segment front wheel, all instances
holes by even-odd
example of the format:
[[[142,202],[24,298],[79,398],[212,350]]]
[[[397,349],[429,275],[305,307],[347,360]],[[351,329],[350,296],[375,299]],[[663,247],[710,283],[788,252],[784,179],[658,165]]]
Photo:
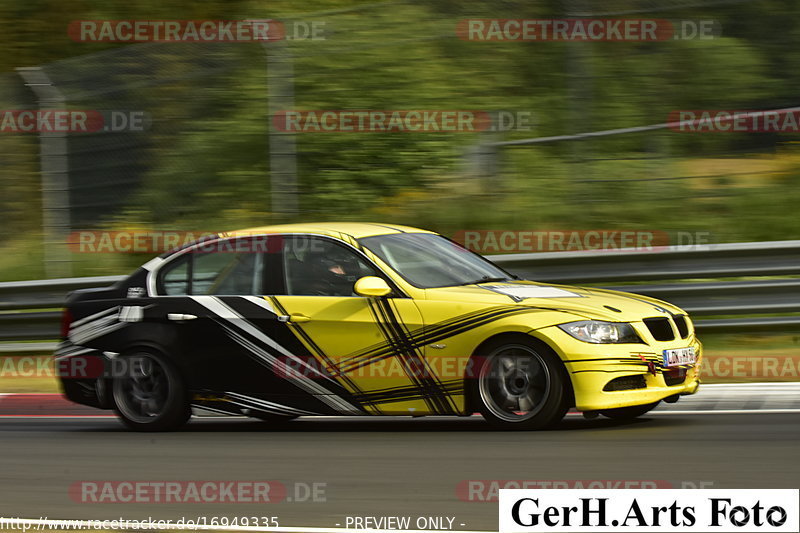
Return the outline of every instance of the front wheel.
[[[564,416],[568,408],[567,379],[561,361],[554,353],[531,340],[521,338],[498,342],[485,347],[479,361],[477,379],[472,381],[472,397],[477,404],[479,411],[486,420],[499,429],[539,430],[557,424]]]
[[[154,352],[140,351],[123,357],[124,364],[120,365],[125,371],[113,379],[112,390],[116,413],[123,423],[130,428],[139,431],[166,431],[176,429],[185,423],[192,414],[183,380],[175,366],[165,357]]]
[[[609,418],[619,420],[630,420],[643,415],[650,411],[659,405],[660,401],[657,402],[641,405],[618,408],[608,409],[600,411],[601,414]]]

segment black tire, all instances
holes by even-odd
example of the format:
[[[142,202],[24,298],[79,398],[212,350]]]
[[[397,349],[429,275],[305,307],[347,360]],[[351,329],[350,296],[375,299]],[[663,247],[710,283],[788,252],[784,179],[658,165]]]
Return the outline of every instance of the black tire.
[[[545,345],[524,336],[500,338],[483,346],[476,358],[477,375],[468,377],[468,390],[471,403],[492,426],[505,430],[538,430],[550,427],[562,420],[569,407],[569,382],[563,364],[556,354]]]
[[[653,403],[641,405],[618,408],[602,410],[599,412],[603,415],[609,418],[617,420],[628,420],[636,418],[645,414],[653,409],[661,403],[658,401]]]
[[[183,426],[192,414],[188,394],[182,377],[174,364],[164,356],[154,351],[140,350],[123,356],[127,364],[123,365],[125,371],[123,376],[115,376],[112,382],[112,396],[114,403],[114,410],[119,418],[128,428],[138,431],[170,431]]]

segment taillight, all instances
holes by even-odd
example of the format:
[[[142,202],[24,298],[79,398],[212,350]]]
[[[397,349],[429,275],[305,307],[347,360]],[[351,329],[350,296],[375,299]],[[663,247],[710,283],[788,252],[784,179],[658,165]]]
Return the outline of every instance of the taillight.
[[[72,315],[69,309],[65,308],[62,313],[61,322],[61,329],[60,331],[62,340],[66,340],[68,336],[70,327],[72,320]]]

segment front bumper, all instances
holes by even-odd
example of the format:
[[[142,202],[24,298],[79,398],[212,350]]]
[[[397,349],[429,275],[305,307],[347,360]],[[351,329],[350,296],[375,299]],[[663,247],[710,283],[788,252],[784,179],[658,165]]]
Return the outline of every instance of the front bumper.
[[[593,411],[653,403],[672,396],[693,394],[698,390],[700,369],[702,362],[702,345],[693,333],[686,338],[665,342],[651,342],[647,344],[590,344],[576,340],[555,326],[531,332],[554,348],[564,363],[571,381],[575,400],[575,406],[578,411]],[[692,365],[664,368],[661,356],[663,349],[694,347],[698,360]],[[618,386],[633,387],[622,390],[612,390]]]

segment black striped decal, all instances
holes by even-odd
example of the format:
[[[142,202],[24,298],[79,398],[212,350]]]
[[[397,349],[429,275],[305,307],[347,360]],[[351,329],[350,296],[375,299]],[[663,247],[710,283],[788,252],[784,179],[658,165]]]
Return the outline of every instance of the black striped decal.
[[[418,346],[415,345],[407,331],[401,324],[388,299],[369,299],[368,303],[377,323],[387,342],[391,347],[393,356],[398,357],[407,375],[417,390],[419,395],[433,413],[438,414],[456,414],[456,408],[447,391],[429,366]]]
[[[425,326],[410,332],[407,335],[410,347],[416,350],[428,344],[434,343],[508,316],[530,312],[531,308],[515,306],[505,306],[492,308],[462,315],[430,326]],[[343,359],[335,370],[334,375],[351,372],[393,356],[393,346],[388,342],[382,342],[355,353]]]

